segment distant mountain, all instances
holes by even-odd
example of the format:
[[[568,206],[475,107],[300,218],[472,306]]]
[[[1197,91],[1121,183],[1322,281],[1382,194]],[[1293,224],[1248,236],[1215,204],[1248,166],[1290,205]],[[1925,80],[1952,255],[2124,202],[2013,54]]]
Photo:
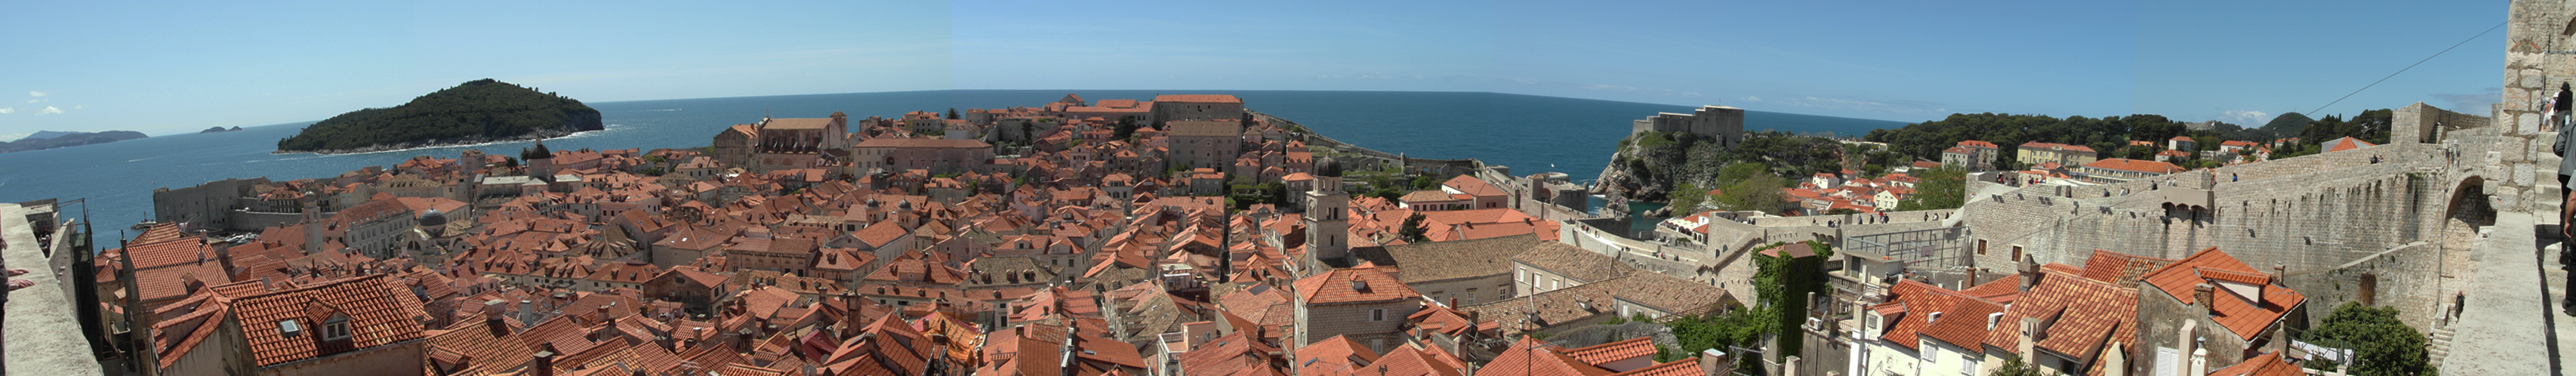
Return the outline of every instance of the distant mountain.
[[[600,112],[576,100],[490,79],[481,79],[427,94],[395,107],[362,109],[335,116],[306,127],[299,134],[278,141],[278,152],[350,153],[501,141],[549,138],[603,129]]]
[[[2288,112],[2278,116],[2258,129],[2282,135],[2296,135],[2301,133],[2314,119],[2296,112]]]
[[[107,131],[92,133],[41,131],[34,135],[15,141],[0,144],[0,153],[28,151],[95,144],[146,138],[149,137],[139,132],[129,131]]]
[[[45,139],[63,136],[66,135],[77,134],[78,132],[39,131],[23,138],[20,140],[31,139]]]
[[[201,133],[219,133],[243,130],[237,126],[228,128],[217,126],[198,132]]]

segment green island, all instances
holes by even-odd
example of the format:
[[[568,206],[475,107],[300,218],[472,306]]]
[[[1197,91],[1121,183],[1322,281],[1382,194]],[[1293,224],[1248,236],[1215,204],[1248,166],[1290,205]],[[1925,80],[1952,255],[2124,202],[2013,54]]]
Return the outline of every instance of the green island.
[[[278,152],[349,153],[559,137],[579,132],[604,130],[599,112],[577,100],[487,78],[468,82],[420,96],[405,104],[387,108],[368,108],[337,115],[306,127],[296,135],[278,141]]]

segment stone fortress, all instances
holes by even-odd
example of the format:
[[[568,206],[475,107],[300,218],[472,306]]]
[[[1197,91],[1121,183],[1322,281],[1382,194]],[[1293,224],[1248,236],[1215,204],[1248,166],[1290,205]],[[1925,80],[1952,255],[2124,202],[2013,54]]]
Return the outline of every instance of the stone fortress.
[[[1738,145],[1744,140],[1743,129],[1745,111],[1739,108],[1724,106],[1709,105],[1703,106],[1688,114],[1676,113],[1661,113],[1644,119],[1634,120],[1631,134],[1649,131],[1671,133],[1689,133],[1718,140],[1720,146],[1730,148]]]

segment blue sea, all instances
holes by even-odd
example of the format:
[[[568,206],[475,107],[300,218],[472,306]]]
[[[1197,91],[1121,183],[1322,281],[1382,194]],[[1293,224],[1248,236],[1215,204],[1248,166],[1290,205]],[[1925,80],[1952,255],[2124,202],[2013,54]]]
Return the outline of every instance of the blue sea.
[[[588,103],[603,113],[606,129],[546,141],[553,150],[706,147],[714,134],[730,125],[754,122],[765,114],[781,118],[823,117],[837,110],[855,117],[896,117],[910,111],[1037,106],[1072,93],[1093,101],[1105,99],[1151,99],[1155,94],[1237,94],[1250,109],[1292,120],[1326,135],[1369,148],[1423,158],[1474,158],[1511,167],[1516,176],[1548,171],[1565,172],[1578,181],[1591,179],[1599,172],[1635,120],[1661,112],[1687,112],[1694,107],[1478,92],[1043,90],[953,90],[660,100]],[[468,147],[492,153],[512,153],[530,145],[529,141],[341,155],[271,154],[277,140],[290,137],[309,122],[245,127],[241,132],[163,135],[146,139],[39,151],[0,154],[0,202],[19,202],[49,198],[84,199],[97,231],[108,234],[151,217],[151,192],[157,188],[184,188],[215,179],[261,177],[278,180],[328,177],[367,166],[392,166],[420,154],[452,158]],[[1748,110],[1745,129],[1859,135],[1872,129],[1900,127],[1896,122]],[[113,238],[100,237],[102,249],[114,245]],[[66,211],[80,211],[80,205],[66,205]]]

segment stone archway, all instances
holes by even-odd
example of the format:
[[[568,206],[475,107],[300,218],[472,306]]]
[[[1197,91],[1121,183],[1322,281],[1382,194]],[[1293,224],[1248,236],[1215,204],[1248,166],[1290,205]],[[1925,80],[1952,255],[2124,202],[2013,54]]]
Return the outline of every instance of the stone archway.
[[[2445,205],[2445,211],[2440,223],[2439,240],[2447,260],[2444,264],[2459,267],[2466,267],[2468,250],[2475,246],[2478,236],[2478,228],[2493,225],[2496,213],[2488,193],[2484,191],[2485,179],[2477,176],[2470,176],[2455,184]]]

